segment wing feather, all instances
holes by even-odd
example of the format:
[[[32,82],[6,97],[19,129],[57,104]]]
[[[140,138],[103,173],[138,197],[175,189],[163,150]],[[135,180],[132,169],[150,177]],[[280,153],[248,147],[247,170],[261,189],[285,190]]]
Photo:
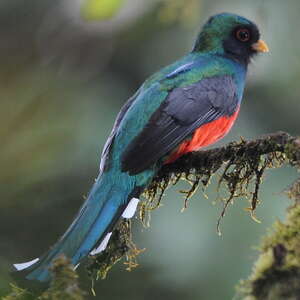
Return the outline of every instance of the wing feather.
[[[229,116],[234,113],[238,105],[238,100],[236,94],[236,87],[232,77],[228,75],[208,78],[186,87],[175,88],[171,91],[165,100],[157,110],[151,117],[145,127],[129,144],[122,155],[122,170],[128,172],[132,175],[137,174],[148,168],[163,158],[202,125],[215,120],[225,115]]]

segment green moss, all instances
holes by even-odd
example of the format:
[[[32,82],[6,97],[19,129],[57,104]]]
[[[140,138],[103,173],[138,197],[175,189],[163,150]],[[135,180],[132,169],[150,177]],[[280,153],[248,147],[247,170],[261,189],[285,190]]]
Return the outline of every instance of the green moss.
[[[274,258],[273,253],[271,249],[269,249],[269,250],[262,254],[259,258],[257,262],[255,263],[253,271],[253,274],[251,278],[252,280],[256,280],[263,277],[266,272],[271,268],[274,263]]]
[[[41,300],[62,300],[60,299],[69,300],[80,300],[84,299],[85,292],[80,289],[78,285],[78,276],[70,262],[65,256],[60,256],[54,261],[51,269],[53,276],[49,289],[41,295],[38,299]]]
[[[288,143],[284,146],[284,151],[291,164],[299,168],[300,166],[300,138],[295,138],[292,142]]]
[[[130,271],[138,266],[136,257],[145,250],[139,250],[132,241],[131,226],[131,221],[127,219],[123,219],[118,225],[116,229],[113,232],[108,245],[106,249],[97,255],[91,257],[87,268],[89,276],[94,280],[101,279],[105,279],[109,271],[113,266],[116,263],[125,257],[126,270]]]
[[[3,300],[32,300],[37,298],[32,294],[26,290],[18,287],[15,285],[11,284],[11,293],[3,298]]]
[[[149,226],[151,211],[160,207],[165,192],[169,186],[174,185],[180,180],[184,180],[190,182],[190,189],[181,192],[184,196],[184,208],[186,208],[189,200],[200,186],[205,193],[205,189],[209,184],[212,176],[219,174],[219,187],[224,186],[224,190],[228,192],[227,197],[223,198],[224,207],[218,222],[218,227],[229,205],[234,199],[242,197],[248,199],[249,203],[247,207],[252,218],[257,221],[254,213],[260,201],[259,190],[265,170],[272,168],[280,168],[285,162],[296,166],[298,157],[297,138],[292,137],[285,133],[280,132],[251,142],[243,140],[231,143],[227,146],[210,150],[190,153],[185,155],[172,164],[164,165],[143,194],[145,200],[140,206],[140,212],[139,216],[144,226]],[[91,258],[91,263],[88,268],[90,275],[94,278],[105,278],[113,265],[125,256],[130,270],[137,265],[135,256],[140,253],[132,241],[131,236],[130,223],[126,225],[123,220],[114,232],[108,247],[105,251],[95,258]],[[264,242],[264,254],[254,269],[253,280],[266,274],[275,261],[273,252],[280,253],[280,246],[288,236],[297,234],[292,229],[286,230],[281,223],[276,222],[277,231],[285,231],[284,236],[280,232],[275,238],[272,234]],[[287,268],[298,267],[298,260],[289,254],[289,249],[295,246],[291,241],[292,247],[287,246]],[[298,217],[291,215],[293,222]],[[300,194],[300,188],[293,187]],[[276,257],[277,266],[280,258]],[[281,265],[282,271],[286,270]]]
[[[218,187],[225,186],[223,190],[227,191],[227,197],[222,198],[224,206],[218,221],[218,229],[221,220],[224,216],[229,205],[237,198],[244,198],[249,199],[249,205],[246,209],[254,220],[258,221],[255,216],[254,213],[259,203],[259,190],[265,170],[272,168],[277,168],[281,167],[283,163],[289,162],[286,157],[283,145],[290,144],[290,137],[284,133],[280,133],[276,135],[250,142],[243,140],[231,143],[227,146],[206,151],[196,152],[188,154],[179,159],[173,164],[164,166],[145,192],[146,202],[142,208],[141,218],[144,224],[147,213],[153,209],[159,207],[165,190],[171,185],[175,184],[180,180],[187,180],[191,185],[190,189],[181,193],[185,193],[184,208],[186,208],[188,201],[201,185],[203,192],[208,185],[212,176],[219,174],[219,180]]]
[[[252,274],[249,279],[241,284],[240,291],[245,297],[252,297],[257,300],[264,299],[299,299],[300,291],[300,241],[299,237],[300,227],[300,207],[297,203],[289,208],[286,223],[276,221],[269,233],[263,240],[260,250],[261,254],[253,269]],[[296,183],[299,184],[299,179],[288,193],[293,198],[299,194],[293,191],[299,191],[300,186],[295,187]]]
[[[11,293],[3,298],[3,300],[68,300],[80,300],[84,299],[85,292],[80,289],[78,283],[78,276],[70,262],[65,256],[59,256],[53,263],[51,269],[52,275],[52,279],[49,288],[41,294],[34,293],[20,288],[12,284],[12,289]]]

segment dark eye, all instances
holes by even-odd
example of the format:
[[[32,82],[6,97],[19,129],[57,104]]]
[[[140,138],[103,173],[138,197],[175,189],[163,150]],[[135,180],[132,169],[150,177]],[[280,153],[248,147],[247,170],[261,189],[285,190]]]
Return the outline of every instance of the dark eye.
[[[236,32],[236,37],[239,41],[243,42],[246,42],[250,40],[250,31],[246,28],[241,28],[243,29],[238,29]]]

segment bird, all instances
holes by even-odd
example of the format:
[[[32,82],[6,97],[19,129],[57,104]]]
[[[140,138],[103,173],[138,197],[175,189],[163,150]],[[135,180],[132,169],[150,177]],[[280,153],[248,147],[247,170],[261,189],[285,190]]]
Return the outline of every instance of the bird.
[[[244,17],[230,13],[220,13],[209,18],[198,35],[191,51],[175,62],[163,68],[147,79],[124,105],[117,116],[111,132],[102,151],[99,174],[78,214],[70,226],[52,248],[41,257],[25,263],[14,264],[17,273],[22,273],[25,279],[48,283],[52,276],[49,269],[54,259],[63,253],[76,268],[82,260],[90,255],[96,255],[105,249],[114,228],[119,219],[133,217],[141,194],[162,166],[173,162],[186,153],[199,150],[215,143],[226,135],[233,125],[239,113],[243,95],[248,66],[251,60],[257,53],[269,51],[267,44],[260,37],[260,33],[256,24]]]

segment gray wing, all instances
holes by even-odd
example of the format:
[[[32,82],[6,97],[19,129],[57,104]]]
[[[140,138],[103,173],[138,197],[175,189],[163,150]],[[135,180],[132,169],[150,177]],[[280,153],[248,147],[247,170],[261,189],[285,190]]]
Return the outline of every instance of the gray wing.
[[[233,80],[232,76],[227,75],[208,78],[186,87],[175,88],[169,94],[166,99],[151,117],[142,132],[137,135],[127,147],[124,152],[121,159],[122,165],[122,171],[125,171],[132,175],[139,173],[150,167],[174,149],[198,128],[205,123],[211,122],[223,116],[230,116],[236,111],[239,102],[236,93],[236,86]]]

